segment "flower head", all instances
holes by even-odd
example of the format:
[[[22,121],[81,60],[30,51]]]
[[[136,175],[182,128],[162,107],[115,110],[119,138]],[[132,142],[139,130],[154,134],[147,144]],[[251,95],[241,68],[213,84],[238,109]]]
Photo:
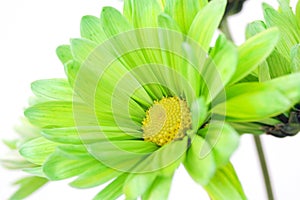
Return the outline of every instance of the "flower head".
[[[36,97],[31,106],[25,111],[25,115],[30,122],[41,130],[39,136],[22,144],[20,148],[20,154],[29,161],[38,166],[29,171],[36,176],[44,177],[50,180],[59,180],[76,177],[71,183],[72,187],[85,188],[95,187],[111,180],[110,184],[97,195],[95,199],[115,199],[124,193],[128,199],[141,197],[144,199],[166,199],[175,170],[182,162],[194,181],[204,186],[212,197],[222,199],[227,198],[246,199],[229,162],[230,156],[238,146],[239,134],[224,121],[253,121],[273,116],[290,106],[291,95],[285,96],[280,90],[264,84],[253,84],[246,87],[242,84],[236,84],[254,70],[272,51],[278,39],[278,31],[274,29],[266,30],[237,47],[220,34],[214,47],[210,48],[211,41],[225,11],[226,1],[222,0],[205,1],[191,0],[125,0],[124,5],[124,15],[112,7],[103,8],[100,18],[89,16],[83,17],[81,23],[81,39],[71,39],[71,44],[58,47],[57,54],[64,65],[68,80],[60,79],[41,80],[32,83],[32,89]],[[279,105],[270,108],[269,104],[259,103],[266,95]],[[222,182],[223,188],[215,187],[215,182]],[[224,178],[224,173],[233,175]]]

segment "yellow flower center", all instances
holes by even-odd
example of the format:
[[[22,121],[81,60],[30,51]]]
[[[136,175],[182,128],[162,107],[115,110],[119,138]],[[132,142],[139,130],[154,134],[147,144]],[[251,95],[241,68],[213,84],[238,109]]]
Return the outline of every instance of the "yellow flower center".
[[[160,146],[162,146],[169,143],[175,139],[181,139],[186,135],[186,131],[191,128],[191,114],[187,104],[185,100],[182,100],[177,97],[169,97],[161,99],[160,101],[155,101],[153,106],[146,112],[146,116],[142,123],[143,137],[145,141],[149,141],[155,143]]]

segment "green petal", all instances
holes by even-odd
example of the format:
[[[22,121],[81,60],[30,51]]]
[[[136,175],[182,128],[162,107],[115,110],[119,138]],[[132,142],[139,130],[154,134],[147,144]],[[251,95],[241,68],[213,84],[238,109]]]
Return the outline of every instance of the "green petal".
[[[213,149],[212,149],[214,156],[216,164],[219,167],[224,165],[228,163],[230,158],[233,153],[237,148],[239,143],[239,135],[232,127],[227,124],[220,122],[210,122],[205,128],[200,130],[199,134],[205,136],[205,139],[210,145]]]
[[[299,35],[300,31],[295,21],[294,16],[293,17],[285,15],[286,14],[279,13],[274,9],[271,7],[264,4],[264,14],[266,22],[266,23],[269,27],[274,26],[278,27],[280,31],[281,35],[281,39],[278,44],[277,47],[278,51],[285,57],[288,59],[290,55],[290,50],[295,44],[299,43],[300,39]]]
[[[32,175],[40,177],[44,177],[45,179],[45,174],[44,174],[41,166],[37,167],[38,166],[34,166],[36,167],[28,168],[23,169],[23,171]]]
[[[75,122],[74,116],[73,107],[75,103],[70,102],[58,101],[50,101],[52,102],[47,102],[35,105],[25,110],[24,114],[28,119],[31,123],[37,126],[47,128],[68,127],[72,127],[76,125],[93,125],[95,126],[99,124],[95,120],[94,114],[85,104],[76,104],[76,122]]]
[[[237,68],[235,73],[232,78],[230,82],[231,84],[236,82],[240,80],[246,76],[256,68],[262,61],[266,59],[273,50],[279,38],[279,33],[277,29],[276,28],[272,28],[262,32],[249,39],[242,45],[238,48],[239,60]]]
[[[53,153],[57,145],[57,144],[43,138],[44,137],[40,137],[29,141],[25,143],[21,146],[19,151],[22,156],[32,163],[40,165],[44,163],[48,156]]]
[[[299,81],[293,80],[290,81],[289,87],[293,87],[289,89],[285,87],[286,91],[282,90],[278,84],[286,85],[286,83],[281,80],[275,82],[268,81],[263,84],[253,83],[244,83],[236,85],[227,90],[227,96],[228,98],[226,103],[219,104],[214,108],[212,112],[219,114],[224,113],[224,106],[226,106],[226,115],[228,120],[239,121],[258,121],[262,119],[271,117],[279,114],[287,110],[292,107],[296,100],[300,101],[299,96],[299,90],[295,87],[300,84],[292,85]]]
[[[67,101],[70,100],[70,102],[73,98],[73,94],[72,89],[68,81],[64,79],[46,79],[44,80],[40,80],[36,81],[31,84],[31,88],[33,92],[36,96],[50,100],[65,100]]]
[[[206,153],[206,147],[207,149],[208,145],[204,140],[204,139],[197,135],[192,139],[191,147],[190,147],[187,152],[186,158],[184,162],[184,165],[186,169],[195,182],[202,185],[206,185],[213,176],[215,172],[216,166],[215,167],[214,157],[212,153],[208,154],[204,156],[202,154],[204,150]]]
[[[159,27],[167,29],[176,31],[180,32],[180,28],[176,22],[172,17],[165,13],[163,13],[158,16],[158,23]]]
[[[191,109],[192,115],[192,129],[194,130],[198,130],[203,124],[206,120],[208,116],[207,115],[208,113],[206,103],[204,98],[202,97],[199,98],[193,102]]]
[[[208,51],[211,41],[213,37],[214,33],[218,27],[224,14],[226,5],[226,1],[222,0],[213,0],[200,11],[199,12],[195,18],[188,32],[188,36],[197,41],[200,46],[206,51]],[[197,1],[191,0],[195,3]]]
[[[71,60],[73,59],[73,58],[70,45],[63,45],[59,46],[56,50],[56,53],[58,57],[63,64],[65,64]]]
[[[132,26],[128,21],[119,11],[114,8],[110,7],[104,7],[101,14],[101,20],[103,27],[103,29],[108,37],[109,37],[128,31],[132,29]]]
[[[237,176],[234,169],[230,163],[225,166],[217,170],[216,174],[214,176],[210,181],[204,188],[208,192],[209,196],[212,200],[245,200],[247,199]]]
[[[106,36],[103,30],[100,19],[96,17],[92,16],[84,16],[81,20],[80,28],[81,34],[82,37],[90,40],[95,42],[99,44],[106,40]]]
[[[230,42],[226,40],[225,36],[221,35],[218,39],[215,46],[212,50],[210,55],[213,61],[210,65],[203,68],[202,75],[203,75],[208,88],[208,94],[206,94],[208,97],[208,101],[210,102],[223,90],[234,74],[236,70],[236,66],[238,62],[238,56],[236,47]]]
[[[126,8],[126,10],[124,10],[124,14],[126,14],[126,17],[129,17],[128,20],[131,21],[136,28],[151,27],[156,27],[157,25],[157,17],[162,11],[161,2],[158,2],[161,0],[125,0],[124,3],[124,8]]]
[[[142,195],[146,192],[148,188],[150,188],[157,176],[157,173],[142,173],[140,174],[130,174],[124,184],[123,191],[126,196],[127,199],[135,199]]]
[[[92,155],[98,160],[108,166],[117,170],[122,171],[126,171],[130,170],[132,172],[137,171],[134,167],[148,156],[153,152],[158,149],[158,146],[153,143],[139,140],[115,141],[109,141],[90,144],[86,145]]]
[[[191,0],[167,0],[166,3],[165,8],[165,12],[168,14],[177,22],[181,29],[183,33],[187,33],[189,30],[194,18],[197,14],[200,9],[201,9],[199,1]]]
[[[94,49],[97,47],[97,44],[89,40],[85,39],[73,39],[70,41],[71,45],[71,49],[74,60],[78,61],[79,63],[83,63]]]
[[[89,169],[80,175],[80,176],[70,183],[71,186],[77,188],[89,188],[101,185],[101,184],[105,183],[114,178],[120,175],[122,172],[114,170],[114,169],[106,167],[107,166],[101,165],[95,165],[93,168]]]
[[[294,46],[291,50],[291,72],[295,73],[296,72],[300,72],[300,44],[298,44]]]
[[[300,25],[300,2],[299,0],[296,6],[296,17],[298,24],[299,27]]]
[[[281,76],[286,75],[291,73],[291,65],[290,60],[286,58],[276,50],[274,50],[271,55],[267,58],[267,62],[269,66],[269,70],[270,72],[271,78],[275,78]]]
[[[28,177],[21,179],[13,184],[18,185],[19,185],[19,189],[8,199],[12,200],[17,200],[24,199],[46,184],[48,181],[47,179],[39,177]]]
[[[79,175],[94,167],[95,165],[99,165],[100,163],[92,157],[87,157],[79,159],[71,159],[64,153],[63,153],[58,149],[50,156],[49,156],[45,163],[43,165],[43,171],[47,177],[51,180],[61,180],[75,176]]]
[[[150,188],[143,194],[142,199],[145,200],[163,200],[168,199],[169,194],[171,186],[173,176],[165,177],[160,176],[158,177],[157,177]]]
[[[73,86],[75,82],[77,75],[78,72],[80,68],[80,63],[76,61],[72,60],[68,61],[70,62],[65,63],[64,70],[65,68],[65,72],[68,78],[69,83]]]
[[[100,127],[96,126],[98,127],[73,127],[61,128],[47,129],[43,129],[41,133],[44,137],[51,141],[66,144],[80,144],[84,143],[87,144],[99,142],[109,140],[124,140],[133,139],[137,137],[137,136],[141,137],[142,133],[135,130],[132,130],[130,133],[129,130],[125,133],[123,133],[123,131],[116,127],[106,127],[102,126]],[[135,135],[136,137],[133,136]]]
[[[124,174],[118,177],[107,186],[100,192],[95,196],[93,200],[103,200],[105,199],[110,200],[114,200],[116,199],[123,194],[122,188],[123,190],[123,185],[127,178],[127,174]]]
[[[266,30],[267,29],[266,24],[262,21],[255,21],[247,25],[246,30],[246,38],[248,39],[256,35],[257,34],[262,32]]]

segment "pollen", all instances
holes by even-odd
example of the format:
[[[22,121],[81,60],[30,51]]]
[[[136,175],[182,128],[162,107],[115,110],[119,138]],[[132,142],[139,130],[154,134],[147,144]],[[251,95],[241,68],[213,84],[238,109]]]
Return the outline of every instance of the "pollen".
[[[174,140],[183,138],[186,134],[187,130],[191,129],[191,114],[188,106],[186,101],[181,99],[177,97],[164,97],[159,101],[155,101],[152,107],[146,112],[146,116],[143,121],[142,124],[143,133],[143,137],[145,141],[149,141],[155,143],[159,146],[162,146]]]

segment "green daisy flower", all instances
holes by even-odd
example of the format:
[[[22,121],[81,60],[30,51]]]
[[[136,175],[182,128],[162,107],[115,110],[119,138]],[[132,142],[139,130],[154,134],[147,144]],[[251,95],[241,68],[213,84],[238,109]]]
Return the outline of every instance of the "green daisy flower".
[[[28,161],[35,165],[25,170],[34,176],[53,181],[76,177],[69,185],[78,188],[92,188],[110,182],[94,199],[115,199],[124,194],[127,199],[167,199],[173,175],[181,162],[195,181],[204,187],[212,199],[246,199],[243,191],[229,159],[238,145],[239,135],[225,120],[232,122],[247,122],[269,118],[285,111],[294,105],[294,101],[300,101],[300,94],[293,92],[300,75],[290,76],[292,85],[289,91],[282,85],[287,79],[276,79],[264,83],[236,84],[252,72],[271,53],[277,42],[279,35],[277,28],[269,29],[253,37],[237,48],[221,34],[215,43],[215,47],[210,48],[211,41],[224,13],[226,5],[226,0],[214,0],[210,2],[203,0],[125,0],[124,5],[124,15],[112,7],[103,8],[100,18],[89,16],[83,17],[81,23],[81,39],[71,39],[71,44],[58,47],[57,54],[64,65],[68,79],[53,79],[36,81],[32,85],[32,90],[35,95],[29,108],[24,111],[28,121],[40,130],[37,136],[18,145],[19,152]],[[30,192],[38,188],[33,182],[31,187]],[[21,190],[24,190],[25,184],[21,184]]]
[[[294,83],[286,77],[296,79],[300,71],[300,16],[300,1],[298,1],[295,15],[287,0],[278,0],[279,6],[278,11],[267,4],[263,4],[265,22],[261,21],[256,21],[248,25],[246,32],[248,38],[261,32],[271,27],[275,26],[279,28],[281,35],[280,39],[275,49],[267,59],[250,75],[246,79],[246,81],[253,81],[262,82],[281,77],[281,79],[286,79],[285,85],[295,84],[299,85],[299,83]],[[262,121],[251,125],[254,131],[259,134],[264,132],[278,137],[295,136],[300,130],[300,102],[294,101],[295,105],[288,111],[280,113],[276,117],[266,120],[262,124]],[[299,91],[299,87],[295,90],[289,92],[294,92]],[[243,127],[243,131],[246,131],[247,127]]]

